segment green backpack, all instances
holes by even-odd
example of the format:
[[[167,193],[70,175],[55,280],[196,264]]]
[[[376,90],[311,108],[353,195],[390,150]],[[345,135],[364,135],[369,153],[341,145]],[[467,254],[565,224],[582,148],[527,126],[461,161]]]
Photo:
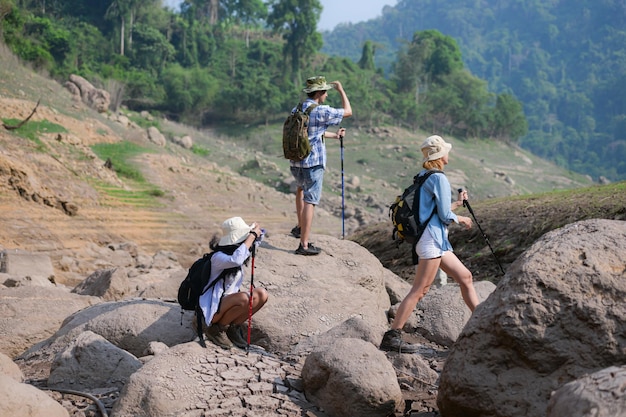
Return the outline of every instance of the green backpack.
[[[283,130],[283,149],[285,158],[294,161],[302,161],[310,154],[311,150],[308,134],[308,130],[310,113],[319,104],[312,104],[304,111],[302,111],[303,103],[299,103],[295,111],[288,116],[284,123]]]

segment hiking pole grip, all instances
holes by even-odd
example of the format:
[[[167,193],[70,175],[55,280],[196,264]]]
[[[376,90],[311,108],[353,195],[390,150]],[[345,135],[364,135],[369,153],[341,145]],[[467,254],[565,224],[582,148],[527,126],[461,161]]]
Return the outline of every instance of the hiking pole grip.
[[[467,208],[468,210],[472,215],[475,218],[473,214],[473,210],[472,210],[470,205],[467,199],[463,199],[463,206]],[[463,188],[459,188],[457,189],[458,193],[462,193],[464,191]]]

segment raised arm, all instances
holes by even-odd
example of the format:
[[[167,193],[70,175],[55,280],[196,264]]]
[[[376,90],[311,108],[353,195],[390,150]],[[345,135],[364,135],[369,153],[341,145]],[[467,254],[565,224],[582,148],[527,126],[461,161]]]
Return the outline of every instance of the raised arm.
[[[342,105],[343,110],[344,108],[344,118],[352,116],[352,110],[350,102],[344,89],[343,88],[342,84],[338,81],[332,81],[334,82],[330,83],[339,93],[341,97]]]

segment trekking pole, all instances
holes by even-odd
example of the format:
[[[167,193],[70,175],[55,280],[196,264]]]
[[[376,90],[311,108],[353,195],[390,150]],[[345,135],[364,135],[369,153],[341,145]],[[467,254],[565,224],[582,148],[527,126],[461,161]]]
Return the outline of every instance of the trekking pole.
[[[346,238],[345,237],[345,210],[344,175],[344,152],[343,135],[339,135],[340,143],[341,166],[341,175],[342,197],[342,239]]]
[[[254,279],[254,270],[255,266],[254,266],[256,247],[256,242],[253,242],[251,249],[252,258],[251,267],[251,279],[250,286],[249,305],[248,318],[247,339],[247,343],[246,352],[249,353],[251,337],[251,327],[252,319],[253,301]]]
[[[467,208],[477,225],[483,237],[488,245],[495,260],[503,276],[505,272],[496,255],[492,247],[488,238],[484,232],[480,224],[476,218],[472,209],[467,199],[463,199],[463,206]],[[457,191],[460,193],[464,191],[460,187]]]

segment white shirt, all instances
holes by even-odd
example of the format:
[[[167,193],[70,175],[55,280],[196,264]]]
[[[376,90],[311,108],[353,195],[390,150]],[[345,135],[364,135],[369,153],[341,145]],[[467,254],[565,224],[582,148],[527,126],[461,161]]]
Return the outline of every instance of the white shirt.
[[[226,276],[222,282],[217,282],[215,285],[199,297],[199,303],[205,318],[205,322],[210,325],[213,318],[219,308],[221,299],[224,295],[238,293],[242,284],[244,275],[243,268],[243,264],[251,253],[245,244],[241,244],[232,255],[218,251],[213,254],[211,261],[211,272],[208,286],[215,281],[224,270],[236,267],[240,267],[237,271]]]

